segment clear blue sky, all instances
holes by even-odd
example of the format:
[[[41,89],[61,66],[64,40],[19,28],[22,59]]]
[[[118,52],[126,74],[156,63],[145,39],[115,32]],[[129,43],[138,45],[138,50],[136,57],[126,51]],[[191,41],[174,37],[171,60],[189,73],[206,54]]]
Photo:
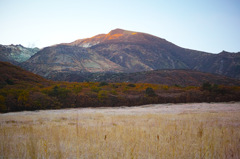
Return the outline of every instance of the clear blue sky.
[[[21,44],[27,47],[35,46],[40,48],[59,43],[67,42],[71,42],[77,39],[91,37],[97,34],[103,33],[107,33],[111,30],[118,28],[152,34],[165,39],[181,47],[209,52],[218,53],[224,50],[231,52],[236,52],[240,51],[240,0],[117,0],[25,0],[0,0],[0,44],[8,45],[9,44]]]

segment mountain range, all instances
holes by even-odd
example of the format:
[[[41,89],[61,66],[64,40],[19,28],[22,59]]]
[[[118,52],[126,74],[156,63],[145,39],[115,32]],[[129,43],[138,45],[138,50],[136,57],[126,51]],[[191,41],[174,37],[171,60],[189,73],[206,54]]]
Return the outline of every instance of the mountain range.
[[[36,48],[28,48],[21,45],[0,45],[0,61],[10,62],[10,63],[14,64],[18,64],[27,60],[41,49],[34,47]]]
[[[91,38],[77,40],[71,43],[64,43],[44,48],[36,53],[29,59],[21,64],[22,67],[32,72],[48,78],[57,73],[65,73],[69,74],[84,73],[88,72],[93,73],[105,72],[124,73],[169,69],[181,69],[194,70],[222,75],[234,78],[240,79],[240,52],[236,53],[231,53],[224,51],[218,54],[214,54],[183,48],[176,45],[166,40],[149,34],[124,30],[120,29],[115,29],[106,34],[97,35]]]
[[[218,54],[214,54],[205,52],[182,48],[166,40],[146,33],[136,32],[119,29],[115,29],[106,34],[97,35],[90,38],[80,39],[70,43],[64,43],[51,46],[42,49],[34,48],[26,48],[21,45],[0,45],[0,61],[7,61],[20,66],[25,69],[49,79],[58,80],[78,81],[87,80],[93,81],[105,79],[108,77],[115,81],[116,81],[115,76],[124,75],[125,81],[129,81],[126,77],[134,77],[137,72],[144,72],[137,74],[146,75],[150,75],[156,78],[159,74],[159,72],[163,72],[167,70],[173,70],[174,73],[178,70],[184,74],[183,70],[187,71],[191,74],[193,70],[203,72],[221,75],[237,79],[240,79],[240,52],[236,53],[231,53],[224,51]],[[145,78],[147,76],[141,76],[141,78]],[[146,71],[151,71],[150,73],[146,73]],[[152,74],[156,72],[156,76]],[[95,78],[99,76],[103,78]],[[118,75],[115,73],[121,73]],[[138,81],[142,81],[140,78]],[[152,77],[147,77],[148,79]]]

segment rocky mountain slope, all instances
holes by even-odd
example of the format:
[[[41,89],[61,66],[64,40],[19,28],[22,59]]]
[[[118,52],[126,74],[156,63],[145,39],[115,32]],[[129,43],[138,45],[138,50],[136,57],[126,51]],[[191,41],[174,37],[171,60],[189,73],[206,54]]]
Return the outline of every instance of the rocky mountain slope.
[[[46,77],[50,77],[57,73],[68,73],[89,72],[93,73],[100,72],[137,72],[164,69],[189,69],[218,74],[240,79],[240,53],[233,53],[223,52],[218,54],[214,54],[198,51],[182,48],[161,38],[144,33],[128,31],[120,29],[116,29],[106,34],[101,34],[90,38],[77,40],[71,43],[63,44],[58,45],[46,48],[40,51],[23,64],[21,66],[33,72]]]
[[[94,52],[92,50],[81,47],[64,45],[55,45],[57,46],[48,47],[43,49],[36,54],[29,60],[22,65],[25,68],[30,71],[43,76],[46,77],[53,74],[60,72],[110,72],[108,71],[117,72],[121,72],[124,70],[121,66]]]
[[[40,50],[37,48],[27,48],[21,45],[0,45],[0,61],[4,61],[13,63],[14,64],[20,63],[25,61],[29,59],[32,56]]]

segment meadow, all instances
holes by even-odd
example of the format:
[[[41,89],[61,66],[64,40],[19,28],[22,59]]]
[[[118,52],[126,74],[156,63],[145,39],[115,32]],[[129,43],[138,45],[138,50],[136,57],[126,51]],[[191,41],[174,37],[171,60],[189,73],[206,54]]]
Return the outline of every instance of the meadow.
[[[172,104],[155,104],[136,107],[98,108],[82,108],[51,110],[29,111],[0,114],[0,158],[93,158],[157,158],[198,158],[196,159],[208,158],[212,159],[219,158],[240,158],[240,102],[233,102],[231,103],[206,103]]]

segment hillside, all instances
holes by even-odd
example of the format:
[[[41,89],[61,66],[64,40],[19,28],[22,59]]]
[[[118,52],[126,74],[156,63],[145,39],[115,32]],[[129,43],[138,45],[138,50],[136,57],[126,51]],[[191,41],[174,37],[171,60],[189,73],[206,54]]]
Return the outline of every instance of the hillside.
[[[235,79],[220,75],[207,73],[191,70],[156,70],[152,71],[148,71],[132,73],[77,73],[79,72],[71,73],[57,73],[51,76],[48,77],[51,79],[57,81],[61,81],[82,82],[86,81],[97,82],[104,82],[119,83],[123,82],[136,83],[147,83],[167,85],[171,86],[175,85],[182,86],[200,86],[204,83],[207,82],[214,83],[220,85],[236,85],[240,86],[240,80]]]
[[[120,29],[115,29],[106,34],[101,34],[90,38],[77,40],[71,43],[61,44],[46,48],[40,51],[23,64],[21,66],[31,71],[47,78],[53,76],[58,73],[66,73],[66,74],[78,72],[89,72],[93,73],[106,72],[123,72],[121,73],[138,72],[165,69],[184,69],[197,70],[203,72],[218,74],[234,78],[240,79],[240,53],[233,53],[223,52],[218,54],[214,54],[198,51],[182,48],[166,40],[149,34],[124,30]]]
[[[240,91],[240,86],[229,86],[217,85],[213,83],[205,82],[202,86],[198,87],[195,86],[187,87],[175,85],[171,86],[159,84],[139,83],[121,82],[123,83],[93,82],[84,82],[80,83],[74,82],[58,82],[48,81],[38,75],[31,73],[9,63],[4,62],[0,62],[0,112],[5,112],[29,110],[50,109],[85,107],[102,107],[109,106],[113,107],[118,106],[132,106],[159,103],[178,103],[201,102],[216,102],[239,101]],[[173,75],[171,76],[164,77],[165,80],[171,80],[172,76],[176,76],[182,80],[185,78],[181,76],[190,76],[185,70],[173,71],[167,71],[163,73],[157,71],[133,74],[132,78],[137,77],[135,79],[143,78],[141,82],[146,82],[144,78],[141,74],[147,74],[147,77],[153,77],[159,73],[161,78],[165,73]],[[126,79],[130,79],[129,74],[124,75],[126,76],[116,76],[111,78],[117,80],[122,77]],[[191,78],[197,75],[192,81],[200,77],[201,73],[191,72]],[[162,79],[155,78],[155,80],[160,80]]]
[[[17,66],[11,64],[7,62],[0,62],[0,75],[1,73],[0,80],[0,88],[1,88],[7,85],[15,85],[20,84],[31,85],[35,85],[39,83],[42,84],[50,82],[40,76],[27,71]]]
[[[47,47],[39,51],[38,53],[31,57],[31,59],[22,64],[23,67],[30,71],[45,77],[47,77],[52,74],[59,72],[77,72],[75,71],[82,72],[107,72],[111,71],[118,72],[124,71],[122,67],[105,58],[98,54],[96,54],[90,50],[80,47],[64,45],[55,45],[57,46]]]
[[[33,55],[39,51],[39,49],[37,48],[27,48],[21,45],[0,45],[0,61],[12,62],[10,63],[15,64],[23,62],[27,60]]]

